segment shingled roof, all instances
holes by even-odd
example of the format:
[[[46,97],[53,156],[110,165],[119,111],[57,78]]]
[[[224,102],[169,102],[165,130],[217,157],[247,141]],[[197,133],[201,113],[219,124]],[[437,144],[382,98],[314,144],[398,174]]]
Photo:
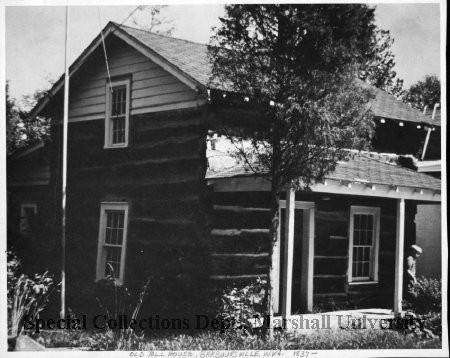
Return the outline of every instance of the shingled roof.
[[[180,74],[188,79],[193,81],[200,86],[216,88],[209,81],[211,73],[211,65],[208,59],[207,50],[207,45],[157,34],[127,26],[109,22],[103,30],[105,37],[109,36],[113,34],[118,35],[125,36],[136,44],[144,47],[160,57]],[[372,110],[375,116],[396,120],[414,122],[418,122],[430,125],[438,125],[430,117],[400,101],[383,91],[361,81],[361,85],[370,87],[375,90],[376,96],[371,102]],[[50,98],[62,89],[64,82],[63,75],[52,88],[47,95],[43,97],[31,112],[32,117],[39,115],[40,111],[46,106]],[[97,46],[101,46],[101,38],[99,34],[70,67],[70,75],[72,76],[89,55]]]
[[[121,29],[145,45],[158,53],[167,60],[177,67],[183,72],[203,85],[213,87],[209,82],[211,71],[211,66],[208,60],[206,45],[156,34],[130,27],[122,25]],[[438,125],[432,120],[421,112],[398,100],[393,96],[360,80],[362,86],[373,88],[376,97],[371,102],[371,108],[375,116],[397,120],[422,123],[426,123],[432,125]]]
[[[335,171],[325,176],[326,179],[343,181],[348,182],[355,182],[404,187],[419,189],[429,189],[441,191],[441,181],[437,178],[396,165],[388,163],[380,159],[370,157],[370,154],[360,153],[350,155],[347,161],[343,161],[338,163]],[[219,171],[209,170],[206,176],[207,179],[214,179],[253,176],[257,175],[246,165],[237,165],[233,167]]]

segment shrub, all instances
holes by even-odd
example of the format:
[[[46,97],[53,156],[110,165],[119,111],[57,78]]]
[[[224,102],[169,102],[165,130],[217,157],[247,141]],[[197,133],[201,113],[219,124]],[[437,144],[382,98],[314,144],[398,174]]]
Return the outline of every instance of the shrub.
[[[266,280],[259,278],[257,280],[246,286],[241,288],[233,287],[227,289],[222,293],[219,311],[219,315],[221,319],[231,324],[231,328],[240,328],[244,332],[252,331],[252,329],[258,326],[258,322],[254,317],[264,317],[264,312],[266,311],[265,302],[265,295],[267,284]]]
[[[441,313],[442,309],[441,286],[441,280],[422,277],[420,277],[408,293],[408,297],[405,303],[406,308],[412,311],[416,314],[420,315],[421,318],[425,320],[425,329],[439,336],[442,334],[442,326]]]
[[[416,313],[421,314],[425,314],[431,312],[441,312],[442,308],[441,287],[441,280],[435,279],[429,279],[424,277],[420,277],[414,285],[410,291],[407,299],[406,304],[407,308],[412,309]]]
[[[119,286],[114,277],[108,277],[104,280],[101,280],[98,285],[99,290],[102,294],[103,301],[97,297],[100,307],[104,309],[108,320],[113,319],[118,320],[120,315],[128,316],[133,320],[137,320],[149,283],[149,279],[144,285],[135,303],[133,296],[126,286]],[[140,336],[136,334],[132,328],[112,330],[107,327],[106,335],[101,335],[98,337],[108,337],[111,339],[107,339],[96,349],[104,349],[113,348],[119,350],[129,350],[139,345],[142,340]],[[85,344],[89,343],[93,339],[87,336]],[[94,338],[94,342],[99,341]],[[105,344],[106,348],[103,347]],[[87,345],[92,346],[92,344]]]
[[[33,320],[37,318],[39,314],[44,308],[52,291],[50,289],[53,284],[53,279],[46,271],[42,274],[35,274],[33,279],[20,272],[21,263],[14,253],[8,251],[7,274],[7,287],[8,291],[7,295],[8,315],[8,335],[13,336],[17,336],[22,330],[22,326],[23,320],[26,315],[31,316]]]

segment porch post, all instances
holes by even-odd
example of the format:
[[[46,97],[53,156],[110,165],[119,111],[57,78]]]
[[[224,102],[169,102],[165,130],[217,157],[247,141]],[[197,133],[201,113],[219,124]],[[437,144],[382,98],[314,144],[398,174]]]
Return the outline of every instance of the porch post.
[[[301,290],[303,310],[310,313],[313,309],[313,278],[314,256],[314,226],[315,222],[314,215],[314,206],[304,211],[306,215],[303,215],[303,228],[304,226],[302,241],[302,256],[301,260],[302,266]]]
[[[285,240],[284,251],[283,283],[283,293],[282,316],[287,317],[291,315],[292,282],[293,266],[294,233],[295,204],[295,190],[291,188],[286,192],[286,214],[285,237],[280,239]]]
[[[404,247],[404,239],[405,217],[405,199],[397,199],[397,220],[396,241],[395,280],[394,303],[394,316],[401,314],[402,310],[403,286],[403,269]]]
[[[272,299],[272,306],[274,310],[273,314],[279,314],[279,303],[280,291],[279,293],[280,287],[280,268],[280,254],[281,256],[280,249],[281,241],[280,234],[281,230],[279,228],[277,235],[277,240],[273,247],[272,258],[272,269],[270,274],[272,289],[273,290],[271,295]],[[279,217],[281,217],[281,213],[279,210]]]

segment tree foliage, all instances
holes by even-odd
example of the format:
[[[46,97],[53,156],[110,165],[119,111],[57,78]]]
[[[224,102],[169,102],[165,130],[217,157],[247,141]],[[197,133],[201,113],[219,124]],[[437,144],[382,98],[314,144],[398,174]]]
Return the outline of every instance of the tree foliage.
[[[167,5],[141,5],[138,10],[140,10],[141,18],[133,17],[133,23],[143,30],[153,32],[158,34],[167,36],[171,36],[175,28],[171,20],[166,17],[162,16],[161,11],[167,7]]]
[[[226,5],[226,17],[221,19],[222,26],[217,30],[209,48],[213,66],[213,81],[225,84],[230,90],[249,96],[259,119],[259,128],[246,137],[253,143],[239,151],[248,164],[255,163],[254,168],[263,168],[261,172],[269,172],[268,177],[281,186],[294,181],[297,186],[305,188],[334,168],[336,161],[342,158],[344,148],[366,148],[372,131],[371,117],[365,106],[371,94],[358,86],[355,77],[361,63],[367,62],[372,55],[370,38],[374,35],[373,10],[363,5]]]
[[[50,126],[49,119],[42,117],[30,118],[28,114],[28,109],[31,109],[44,94],[45,96],[46,90],[38,90],[32,95],[24,96],[23,100],[25,109],[20,108],[15,99],[10,97],[9,90],[9,83],[6,81],[6,109],[7,131],[7,151],[8,155],[11,154],[18,149],[37,142],[48,137]],[[48,85],[52,85],[51,81]]]
[[[358,75],[359,78],[388,93],[400,98],[404,95],[403,84],[403,80],[399,78],[394,70],[395,62],[395,57],[391,49],[394,42],[394,40],[391,36],[389,31],[376,28],[370,40],[372,45],[369,48],[369,54],[366,58],[366,62],[362,64]]]
[[[270,180],[272,187],[271,211],[272,215],[271,238],[273,244],[277,239],[279,195],[286,186],[292,186],[298,190],[306,190],[315,182],[322,180],[325,175],[334,169],[337,161],[346,158],[348,148],[366,149],[373,131],[372,116],[366,105],[372,93],[361,88],[356,79],[365,64],[376,62],[373,39],[377,35],[374,23],[374,10],[365,5],[304,5],[295,4],[271,5],[230,5],[225,7],[226,14],[211,41],[209,53],[212,64],[212,86],[222,85],[223,89],[248,97],[248,103],[257,114],[258,124],[249,130],[228,132],[228,135],[236,145],[236,156],[254,171]],[[371,76],[376,77],[375,71],[369,72]]]
[[[435,104],[441,103],[441,86],[440,81],[438,77],[434,75],[427,75],[423,80],[416,83],[412,85],[406,93],[404,97],[405,102],[410,103],[414,107],[422,111],[426,105],[428,109],[433,109]]]

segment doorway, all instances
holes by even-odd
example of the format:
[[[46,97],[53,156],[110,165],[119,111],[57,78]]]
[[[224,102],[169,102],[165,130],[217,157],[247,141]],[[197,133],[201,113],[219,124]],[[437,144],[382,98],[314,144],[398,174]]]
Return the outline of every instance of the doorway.
[[[276,278],[273,284],[274,290],[274,302],[275,314],[282,314],[283,312],[288,315],[304,313],[312,310],[312,289],[314,250],[314,210],[315,206],[313,202],[306,202],[296,201],[293,215],[289,215],[286,205],[286,201],[280,201],[280,219],[278,243],[274,251],[274,269],[277,273],[272,277]],[[288,224],[292,229],[294,235],[289,235],[287,228]],[[285,249],[290,245],[290,250]]]

